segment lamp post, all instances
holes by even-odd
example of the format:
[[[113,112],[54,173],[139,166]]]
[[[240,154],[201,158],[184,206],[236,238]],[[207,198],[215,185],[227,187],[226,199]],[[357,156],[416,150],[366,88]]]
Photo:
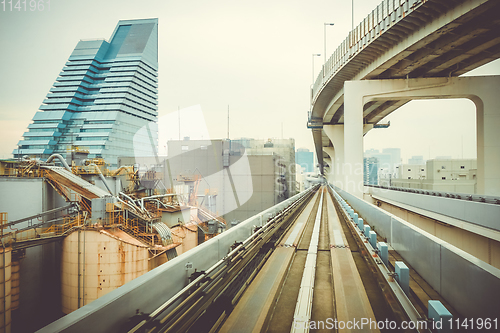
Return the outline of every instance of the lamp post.
[[[352,26],[351,30],[354,30],[354,0],[352,0],[351,3],[351,8],[352,24],[351,24]]]
[[[333,23],[324,23],[324,64],[326,64],[326,26],[332,26],[335,24]]]
[[[314,73],[315,75],[314,70],[314,57],[317,56],[321,56],[321,54],[312,54],[312,83],[314,86]]]

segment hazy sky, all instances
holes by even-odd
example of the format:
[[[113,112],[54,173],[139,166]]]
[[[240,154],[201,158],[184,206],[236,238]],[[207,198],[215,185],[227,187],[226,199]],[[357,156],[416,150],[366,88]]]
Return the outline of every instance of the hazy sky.
[[[312,53],[322,53],[321,57],[315,57],[315,77],[324,59],[323,22],[334,22],[335,26],[327,27],[327,52],[329,56],[347,35],[351,25],[351,1],[339,0],[322,1],[318,0],[230,1],[217,0],[205,1],[186,0],[180,1],[95,1],[51,0],[49,11],[9,11],[0,6],[0,143],[0,158],[8,158],[79,40],[93,38],[109,38],[119,20],[126,19],[159,17],[159,115],[163,116],[180,109],[200,105],[211,138],[226,137],[228,104],[230,109],[230,138],[251,137],[263,139],[281,136],[281,122],[284,138],[296,138],[296,146],[313,149],[312,136],[306,125],[312,75]],[[404,161],[413,155],[422,155],[426,158],[441,155],[475,157],[475,110],[470,101],[421,101],[411,103],[390,115],[391,128],[370,131],[365,137],[365,148],[401,147]],[[355,13],[354,20],[356,24],[381,1],[375,0],[355,0]],[[197,131],[190,127],[190,119],[181,119],[181,134],[197,138]],[[500,62],[496,61],[480,70],[479,74],[500,74]]]

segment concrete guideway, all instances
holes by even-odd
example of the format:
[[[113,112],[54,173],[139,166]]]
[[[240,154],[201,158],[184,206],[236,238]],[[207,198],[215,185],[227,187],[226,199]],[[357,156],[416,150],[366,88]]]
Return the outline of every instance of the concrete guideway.
[[[46,327],[40,331],[85,332],[90,326],[94,332],[270,332],[313,331],[322,332],[358,330],[360,323],[365,323],[361,331],[377,332],[381,323],[389,321],[398,327],[405,321],[415,322],[427,317],[427,301],[443,299],[431,286],[433,277],[422,279],[422,267],[412,260],[409,266],[411,271],[410,294],[403,304],[400,300],[403,292],[390,277],[389,265],[382,273],[379,260],[368,241],[357,229],[359,225],[351,219],[341,198],[347,192],[335,192],[326,186],[319,186],[296,196],[290,200],[252,218],[144,275]],[[391,247],[391,265],[409,255],[403,251],[396,253]],[[307,309],[305,317],[297,318],[297,309]],[[315,263],[306,263],[315,252]],[[194,267],[201,269],[192,275],[188,272]],[[460,318],[450,306],[454,318]],[[352,196],[348,199],[354,203],[356,197]],[[413,307],[413,314],[407,311]]]
[[[352,255],[345,235],[342,229],[338,216],[334,207],[332,198],[328,194],[328,199],[327,204],[329,213],[328,217],[330,238],[332,245],[330,249],[333,275],[333,282],[335,294],[335,301],[338,320],[347,322],[348,320],[364,318],[376,321],[375,317],[363,284]],[[377,330],[365,330],[368,332],[379,332],[378,328]]]
[[[353,258],[330,195],[323,186],[321,198],[316,194],[284,238],[285,240],[274,252],[251,284],[222,327],[220,332],[308,332],[311,325],[323,325],[319,332],[332,331],[324,327],[329,319],[333,325],[335,320],[346,323],[365,318],[372,321],[376,320],[364,286]],[[295,239],[295,246],[283,247],[291,236]],[[379,332],[378,328],[372,330],[364,328],[364,332]],[[316,254],[316,260],[311,263],[311,253]],[[297,235],[296,230],[301,230],[303,234]],[[303,220],[307,220],[307,224],[303,227]]]
[[[242,297],[220,330],[220,333],[237,331],[242,333],[247,332],[260,332],[262,328],[266,326],[269,320],[268,315],[271,310],[276,306],[277,296],[291,263],[295,251],[295,247],[299,240],[308,218],[317,202],[319,195],[319,191],[310,201],[302,213],[297,219],[294,225],[285,236],[283,241],[278,245],[273,254],[268,260]]]

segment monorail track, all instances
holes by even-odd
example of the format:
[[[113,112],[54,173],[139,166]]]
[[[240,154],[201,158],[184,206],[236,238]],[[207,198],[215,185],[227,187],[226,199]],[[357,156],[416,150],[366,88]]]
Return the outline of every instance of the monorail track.
[[[127,332],[308,332],[310,328],[316,332],[337,332],[349,331],[345,325],[356,320],[401,322],[409,318],[374,267],[369,253],[362,249],[363,240],[352,229],[344,212],[327,186],[319,187],[303,197],[255,231],[253,235],[240,244],[235,244],[229,254],[206,271],[194,274],[185,288],[148,315],[137,315],[127,325]],[[370,332],[385,332],[374,326],[355,331]]]

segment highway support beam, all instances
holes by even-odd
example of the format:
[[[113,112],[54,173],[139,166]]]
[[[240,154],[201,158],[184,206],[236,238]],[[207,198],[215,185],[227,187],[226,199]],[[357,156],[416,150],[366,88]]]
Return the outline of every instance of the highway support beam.
[[[343,183],[343,175],[342,170],[344,162],[344,125],[324,125],[323,130],[330,140],[333,146],[334,147],[324,147],[323,150],[325,152],[329,155],[331,159],[331,163],[328,174],[325,174],[329,183],[334,184]]]
[[[344,82],[344,144],[343,179],[341,188],[358,197],[362,198],[363,192],[363,136],[364,132],[363,117],[363,107],[367,102],[406,99],[440,99],[463,98],[471,100],[476,106],[477,146],[477,194],[500,196],[500,90],[500,76],[481,76],[479,77],[451,77],[379,80],[348,81]],[[325,133],[330,137],[326,128]]]

